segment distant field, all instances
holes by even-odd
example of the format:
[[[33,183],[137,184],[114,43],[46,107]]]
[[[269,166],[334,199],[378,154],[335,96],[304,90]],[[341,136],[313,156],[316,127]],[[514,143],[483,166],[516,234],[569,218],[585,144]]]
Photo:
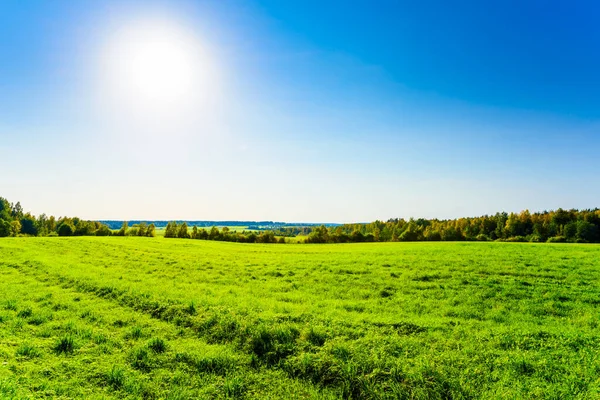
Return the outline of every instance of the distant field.
[[[600,245],[500,243],[383,243],[332,245],[266,245],[155,238],[119,237],[76,237],[68,238],[4,238],[0,242],[0,398],[183,398],[293,398],[520,399],[600,398]]]
[[[231,227],[226,227],[231,231],[256,231],[257,233],[257,230],[248,229],[248,227],[246,226],[229,226]],[[155,231],[155,235],[158,237],[164,237],[165,231],[165,227],[160,227],[162,228],[156,228]],[[199,227],[198,229],[204,229],[208,231],[212,228]],[[190,225],[189,229],[190,233],[193,227],[191,227]],[[223,226],[218,226],[219,230],[223,228]],[[112,231],[116,233],[119,230],[114,230]],[[291,238],[289,239],[293,239],[295,238]]]

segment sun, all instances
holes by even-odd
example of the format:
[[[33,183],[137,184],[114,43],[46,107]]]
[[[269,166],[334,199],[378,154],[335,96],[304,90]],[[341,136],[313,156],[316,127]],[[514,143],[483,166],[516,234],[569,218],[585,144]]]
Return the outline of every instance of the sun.
[[[153,30],[146,32],[140,32],[123,43],[124,47],[120,64],[122,79],[125,86],[134,93],[152,101],[159,101],[167,103],[178,101],[189,95],[189,91],[193,88],[195,79],[200,72],[195,59],[194,49],[185,40],[168,31]]]
[[[180,111],[198,107],[198,103],[208,98],[213,87],[214,75],[210,58],[194,33],[173,21],[154,19],[149,19],[128,24],[115,31],[108,42],[103,58],[102,69],[104,90],[110,92],[112,105],[128,113],[150,115],[176,114]]]

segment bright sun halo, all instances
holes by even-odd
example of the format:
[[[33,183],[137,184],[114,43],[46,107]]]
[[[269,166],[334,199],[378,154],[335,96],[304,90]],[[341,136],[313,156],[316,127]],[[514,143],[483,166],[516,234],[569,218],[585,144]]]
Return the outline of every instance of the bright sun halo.
[[[194,106],[202,99],[202,92],[206,95],[211,77],[208,58],[194,35],[177,24],[164,21],[150,20],[131,24],[120,30],[116,31],[109,42],[104,72],[107,76],[106,83],[113,96],[112,102],[131,111],[143,113],[169,113]]]

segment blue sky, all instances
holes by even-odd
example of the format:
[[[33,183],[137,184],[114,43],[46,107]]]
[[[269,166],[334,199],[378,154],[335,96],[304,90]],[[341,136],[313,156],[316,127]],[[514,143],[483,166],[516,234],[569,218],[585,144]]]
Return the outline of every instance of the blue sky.
[[[0,195],[14,201],[20,200],[27,210],[95,219],[257,219],[344,222],[405,217],[459,217],[506,211],[597,207],[599,195],[600,103],[600,6],[593,2],[448,2],[186,1],[8,1],[0,3],[0,171]]]

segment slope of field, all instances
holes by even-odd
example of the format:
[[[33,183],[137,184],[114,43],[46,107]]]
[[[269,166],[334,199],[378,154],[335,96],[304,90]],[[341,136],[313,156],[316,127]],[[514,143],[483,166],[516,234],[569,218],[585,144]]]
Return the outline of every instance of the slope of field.
[[[0,398],[364,398],[582,398],[600,398],[600,290],[600,246],[503,243],[388,243],[333,245],[263,245],[153,238],[120,237],[10,238],[0,240]]]

